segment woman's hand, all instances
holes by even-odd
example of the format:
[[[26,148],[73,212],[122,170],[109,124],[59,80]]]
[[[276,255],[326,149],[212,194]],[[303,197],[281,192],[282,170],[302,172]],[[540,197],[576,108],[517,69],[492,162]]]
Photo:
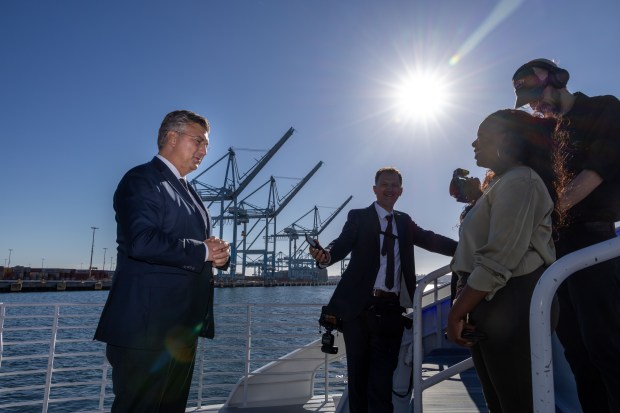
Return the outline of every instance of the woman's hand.
[[[487,292],[477,290],[465,285],[455,300],[453,305],[448,315],[448,322],[446,330],[447,339],[459,345],[466,347],[470,347],[474,345],[476,341],[467,340],[462,337],[463,331],[468,330],[474,330],[475,327],[466,323],[467,316],[486,296]]]
[[[463,319],[459,319],[449,315],[448,317],[448,321],[446,329],[446,333],[447,339],[455,343],[461,344],[458,342],[462,340],[461,335],[465,322]]]
[[[449,314],[448,319],[448,324],[446,330],[447,339],[457,344],[465,347],[469,347],[474,346],[475,342],[463,339],[462,334],[466,327],[466,321],[462,318],[456,318],[451,314]]]

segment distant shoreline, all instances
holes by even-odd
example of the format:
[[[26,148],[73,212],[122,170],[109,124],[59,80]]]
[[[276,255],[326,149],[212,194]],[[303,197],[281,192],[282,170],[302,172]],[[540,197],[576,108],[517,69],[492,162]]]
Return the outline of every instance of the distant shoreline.
[[[51,292],[105,290],[109,290],[111,286],[111,279],[106,279],[102,280],[66,280],[62,281],[52,280],[0,280],[0,293],[35,292]],[[215,288],[235,288],[258,287],[303,286],[316,286],[337,285],[339,280],[336,278],[321,282],[304,280],[263,280],[249,281],[245,280],[231,281],[215,281]]]

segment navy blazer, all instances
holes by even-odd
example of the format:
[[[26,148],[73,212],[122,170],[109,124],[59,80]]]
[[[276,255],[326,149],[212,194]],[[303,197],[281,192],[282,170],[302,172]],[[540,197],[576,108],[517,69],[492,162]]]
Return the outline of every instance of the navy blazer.
[[[189,187],[197,203],[192,198],[169,168],[155,156],[152,161],[134,168],[127,172],[120,182],[114,195],[114,206],[117,224],[117,265],[111,289],[100,319],[94,338],[112,345],[141,349],[162,349],[171,345],[190,345],[195,342],[198,335],[210,338],[214,337],[213,310],[213,271],[211,262],[205,262],[206,249],[203,241],[210,236],[211,218],[198,195]],[[198,208],[202,209],[207,218],[206,226]]]
[[[330,252],[331,259],[330,264],[342,260],[351,252],[350,261],[337,286],[328,305],[330,310],[345,321],[355,318],[369,305],[372,299],[372,292],[380,265],[380,226],[379,217],[373,202],[368,208],[351,210],[340,235],[325,248]],[[399,250],[401,266],[401,295],[405,287],[411,299],[416,287],[414,253],[413,245],[444,255],[452,256],[456,249],[457,242],[451,239],[421,228],[405,213],[398,211],[392,211],[398,234]]]

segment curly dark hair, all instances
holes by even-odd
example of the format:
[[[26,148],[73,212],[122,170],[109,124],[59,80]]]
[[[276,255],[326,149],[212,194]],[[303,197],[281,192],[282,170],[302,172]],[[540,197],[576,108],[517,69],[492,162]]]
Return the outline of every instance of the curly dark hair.
[[[560,210],[558,201],[566,185],[569,181],[565,166],[565,140],[557,138],[556,123],[555,119],[534,116],[522,110],[504,109],[495,112],[487,117],[501,127],[506,136],[502,150],[519,161],[533,169],[541,178],[547,188],[555,206],[553,223],[556,230],[565,223],[565,213]]]

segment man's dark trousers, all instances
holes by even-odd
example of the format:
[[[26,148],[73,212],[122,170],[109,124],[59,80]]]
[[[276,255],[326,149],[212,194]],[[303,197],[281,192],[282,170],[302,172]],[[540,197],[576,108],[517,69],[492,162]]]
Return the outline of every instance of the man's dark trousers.
[[[139,350],[120,347],[107,344],[106,349],[106,355],[112,366],[114,399],[111,411],[115,413],[185,413],[194,366],[196,346],[176,349],[172,352],[165,350]]]
[[[378,317],[371,309],[367,309],[352,320],[343,322],[343,332],[347,355],[349,409],[351,413],[393,413],[392,396],[392,385],[385,385],[392,382],[394,371],[397,365],[403,330],[402,315],[395,313]],[[373,302],[380,305],[388,303],[397,307],[399,301],[374,297]]]

